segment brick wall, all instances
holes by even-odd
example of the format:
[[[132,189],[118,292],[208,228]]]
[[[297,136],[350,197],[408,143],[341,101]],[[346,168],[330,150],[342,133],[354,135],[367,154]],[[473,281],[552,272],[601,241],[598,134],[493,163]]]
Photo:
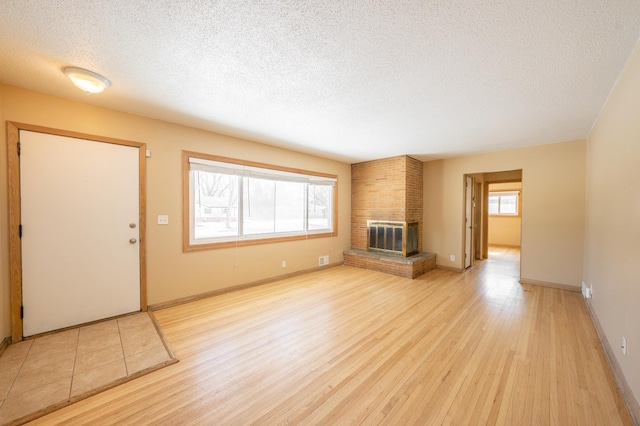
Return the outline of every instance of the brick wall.
[[[423,162],[407,156],[406,159],[406,186],[405,199],[406,203],[405,208],[405,217],[404,221],[409,222],[419,222],[418,244],[419,250],[422,251],[423,243],[422,244],[423,216]]]
[[[419,250],[422,250],[422,226],[423,216],[422,212],[423,194],[423,167],[422,162],[407,156],[400,156],[390,158],[354,164],[352,166],[352,201],[351,212],[352,234],[351,245],[353,249],[367,250],[367,220],[419,221]]]
[[[436,255],[431,253],[427,254],[425,253],[417,256],[413,256],[411,262],[404,261],[400,257],[386,256],[370,256],[352,250],[344,252],[344,264],[347,265],[376,271],[412,279],[420,276],[436,267]]]

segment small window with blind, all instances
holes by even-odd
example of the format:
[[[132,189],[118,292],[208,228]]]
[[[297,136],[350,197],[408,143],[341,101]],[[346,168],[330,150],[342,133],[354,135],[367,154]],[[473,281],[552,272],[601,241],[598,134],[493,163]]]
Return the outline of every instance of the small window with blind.
[[[502,192],[489,192],[488,209],[489,215],[498,215],[513,216],[518,215],[518,191],[506,191]]]
[[[273,241],[291,240],[336,235],[337,177],[330,175],[189,152],[184,152],[185,184],[184,207],[185,215],[184,232],[188,232],[188,238],[183,238],[184,250],[190,250],[238,245],[258,244]]]

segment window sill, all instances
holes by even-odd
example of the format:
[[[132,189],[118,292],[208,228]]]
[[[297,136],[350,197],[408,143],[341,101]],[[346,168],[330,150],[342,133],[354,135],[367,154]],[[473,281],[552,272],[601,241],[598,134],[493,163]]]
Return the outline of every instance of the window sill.
[[[312,233],[301,235],[295,235],[275,237],[256,238],[246,239],[240,239],[229,241],[218,242],[199,244],[190,244],[189,241],[183,241],[183,252],[188,252],[226,248],[235,247],[240,247],[263,244],[297,241],[311,239],[334,237],[338,236],[337,230],[333,232],[328,232]]]

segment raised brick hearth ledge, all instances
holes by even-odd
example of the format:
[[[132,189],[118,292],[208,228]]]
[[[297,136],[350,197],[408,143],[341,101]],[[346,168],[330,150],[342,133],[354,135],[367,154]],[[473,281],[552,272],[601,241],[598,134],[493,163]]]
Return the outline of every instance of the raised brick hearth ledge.
[[[412,279],[420,276],[436,267],[436,254],[422,252],[408,257],[404,257],[392,254],[351,249],[343,252],[344,265],[358,267]]]

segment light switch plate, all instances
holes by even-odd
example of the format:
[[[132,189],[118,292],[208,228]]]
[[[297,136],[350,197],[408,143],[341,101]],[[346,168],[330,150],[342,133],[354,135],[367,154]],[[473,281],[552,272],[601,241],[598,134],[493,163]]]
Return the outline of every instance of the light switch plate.
[[[161,225],[165,225],[169,223],[169,219],[168,215],[158,215],[158,224]]]

